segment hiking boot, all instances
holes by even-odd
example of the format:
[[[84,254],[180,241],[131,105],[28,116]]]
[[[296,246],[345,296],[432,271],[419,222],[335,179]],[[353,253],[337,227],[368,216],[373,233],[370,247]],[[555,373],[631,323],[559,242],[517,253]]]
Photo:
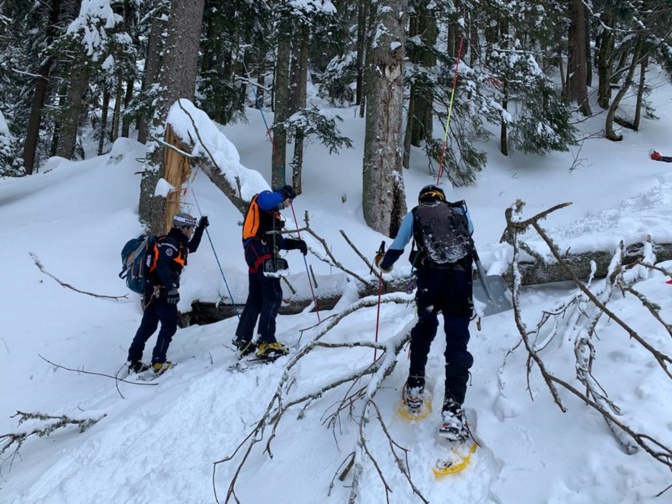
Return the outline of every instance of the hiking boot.
[[[128,366],[129,373],[141,373],[146,371],[150,369],[151,366],[140,361],[129,361]]]
[[[414,412],[419,410],[423,404],[423,397],[424,387],[410,387],[407,382],[404,386],[402,393],[402,398],[409,410]]]
[[[447,439],[451,441],[465,441],[469,436],[469,432],[467,426],[465,414],[461,405],[452,401],[447,401],[444,405],[442,416],[443,416],[443,423],[439,430],[439,436]]]
[[[257,348],[257,343],[251,340],[247,341],[242,339],[235,338],[232,343],[236,348],[238,352],[240,357],[242,357],[253,353]]]
[[[165,361],[167,362],[161,363],[157,362],[152,364],[152,369],[153,371],[157,376],[161,375],[171,368],[173,367],[173,363],[168,361]]]
[[[275,342],[271,343],[259,343],[256,350],[256,356],[261,359],[274,359],[280,357],[289,353],[287,346],[279,342]]]

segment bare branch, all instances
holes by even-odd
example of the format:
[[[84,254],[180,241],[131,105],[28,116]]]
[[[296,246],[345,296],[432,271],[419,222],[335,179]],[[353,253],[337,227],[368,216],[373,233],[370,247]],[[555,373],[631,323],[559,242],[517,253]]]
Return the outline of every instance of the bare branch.
[[[63,282],[53,275],[45,270],[38,257],[34,253],[30,252],[30,255],[41,272],[50,277],[60,284],[62,286],[70,289],[76,292],[98,298],[111,299],[117,300],[120,299],[128,299],[128,295],[116,296],[101,295],[92,293],[85,291],[80,290],[67,283]]]

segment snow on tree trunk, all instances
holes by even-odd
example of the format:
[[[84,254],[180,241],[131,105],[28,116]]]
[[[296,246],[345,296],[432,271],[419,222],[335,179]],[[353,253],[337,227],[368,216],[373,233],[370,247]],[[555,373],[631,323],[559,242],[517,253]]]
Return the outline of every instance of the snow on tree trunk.
[[[377,9],[377,22],[371,51],[368,58],[366,85],[366,125],[363,167],[363,207],[365,220],[370,227],[388,236],[396,235],[402,219],[406,212],[405,193],[402,172],[403,147],[402,142],[403,70],[407,0],[396,0],[383,4],[375,2],[373,7]]]
[[[157,139],[163,139],[165,132],[165,121],[170,107],[180,98],[193,99],[195,90],[204,6],[204,0],[173,0],[167,27],[167,38],[160,80],[161,88],[149,135]],[[155,188],[164,171],[163,150],[155,139],[148,142],[148,156],[142,178],[139,211],[141,220],[152,233],[159,233],[163,230],[165,199],[155,195]]]

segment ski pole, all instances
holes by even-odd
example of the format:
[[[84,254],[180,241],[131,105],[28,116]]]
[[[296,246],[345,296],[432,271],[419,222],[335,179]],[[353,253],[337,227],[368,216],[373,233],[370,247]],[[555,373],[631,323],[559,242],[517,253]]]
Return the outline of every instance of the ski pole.
[[[454,76],[452,89],[444,135],[439,168],[437,176],[437,180],[436,184],[439,185],[443,166],[445,151],[447,143],[447,137],[449,132],[449,128],[452,111],[455,92],[459,66],[463,40],[462,36],[459,43],[457,59]]]
[[[303,258],[309,285],[311,290],[311,294],[315,308],[316,316],[317,314],[318,323],[321,323],[321,320],[316,297],[313,287],[313,284],[310,276],[309,269],[307,263],[306,257],[304,254]],[[290,199],[290,204],[295,224],[297,221],[293,204]],[[300,240],[301,238],[300,231],[297,230],[297,234]]]
[[[226,287],[228,293],[231,300],[234,311],[238,319],[240,319],[240,315],[236,307],[236,304],[233,298],[229,285],[227,281],[213,243],[208,230],[206,226],[205,232],[211,246],[216,262],[218,266]],[[190,182],[191,191],[193,196],[200,215],[203,215],[198,201],[196,195]]]
[[[382,291],[382,284],[383,286],[382,277],[382,271],[379,271],[378,278],[379,282],[378,289],[378,293],[377,312],[376,319],[375,338],[375,342],[378,342],[379,325],[380,315],[380,310]],[[381,240],[381,244],[375,256],[385,253],[385,242]],[[377,348],[374,348],[374,357],[373,361],[375,362],[377,358]]]

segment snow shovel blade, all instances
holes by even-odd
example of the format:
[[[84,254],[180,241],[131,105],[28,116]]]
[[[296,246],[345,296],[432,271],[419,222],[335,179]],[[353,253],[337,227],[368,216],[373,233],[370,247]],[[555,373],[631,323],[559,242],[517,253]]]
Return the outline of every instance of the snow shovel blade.
[[[512,305],[507,296],[508,290],[508,286],[502,277],[497,275],[489,275],[479,276],[478,282],[475,282],[473,286],[473,295],[477,300],[485,305],[483,312],[484,316],[500,313],[512,309]]]

